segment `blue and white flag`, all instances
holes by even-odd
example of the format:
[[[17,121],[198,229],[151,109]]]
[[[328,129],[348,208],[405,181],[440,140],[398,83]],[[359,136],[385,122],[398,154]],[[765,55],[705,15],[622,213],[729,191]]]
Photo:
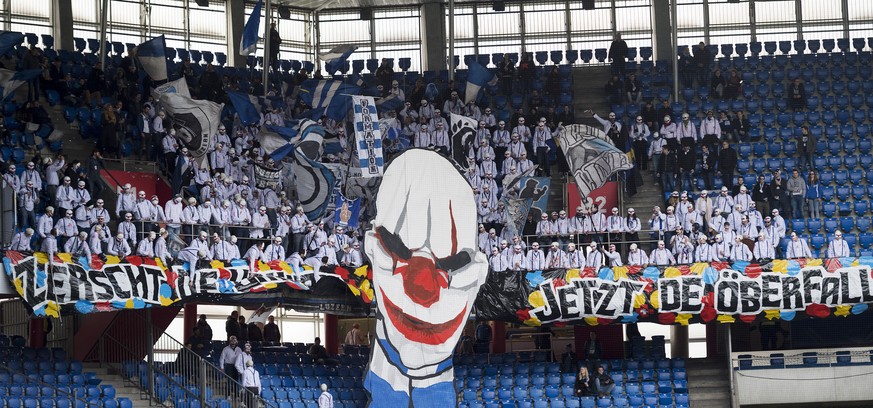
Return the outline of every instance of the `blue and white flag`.
[[[228,92],[228,98],[239,116],[242,125],[261,124],[261,115],[259,109],[255,104],[257,100],[256,98],[253,102],[253,96],[242,92]]]
[[[468,65],[467,85],[464,94],[466,103],[476,100],[480,90],[487,85],[491,85],[493,86],[497,84],[497,77],[477,62],[471,61]]]
[[[258,0],[245,25],[241,40],[239,54],[243,56],[253,55],[257,51],[257,47],[259,38],[259,28],[261,17],[261,13],[263,0]]]
[[[358,225],[360,213],[361,202],[360,197],[350,201],[340,193],[338,193],[336,198],[335,207],[334,223],[350,229],[356,229]]]
[[[362,173],[362,177],[366,178],[373,177],[379,177],[383,175],[384,167],[384,159],[382,149],[382,138],[376,106],[372,97],[362,96],[353,96],[354,112],[354,121],[358,156]]]
[[[153,81],[162,81],[167,80],[167,69],[166,44],[165,37],[161,35],[145,42],[141,44],[137,47],[136,54],[137,59],[145,71]]]
[[[351,100],[349,96],[359,94],[361,90],[359,86],[344,83],[338,80],[306,80],[301,84],[300,89],[299,96],[303,102],[310,106],[313,110],[324,109],[324,115],[336,120],[341,120],[346,117],[351,107]]]
[[[0,35],[0,56],[4,55],[15,47],[22,44],[24,40],[24,34],[17,32],[2,32]]]
[[[322,144],[324,140],[325,128],[312,120],[302,120],[300,124],[299,132],[300,140],[295,147],[294,153],[293,169],[296,179],[296,185],[298,197],[308,219],[312,221],[321,219],[324,215],[329,203],[329,199],[335,187],[335,176],[325,165],[320,162],[323,150]]]
[[[38,78],[42,74],[42,69],[33,69],[15,72],[3,69],[0,69],[0,85],[3,89],[2,97],[5,99],[15,91],[20,86],[31,80]]]
[[[632,169],[633,165],[627,155],[616,147],[601,129],[585,125],[566,125],[557,137],[576,182],[579,193],[583,200],[594,190],[604,185],[613,174],[619,171]]]
[[[355,45],[347,44],[338,46],[325,53],[322,54],[318,57],[325,62],[326,75],[332,75],[337,72],[348,59],[351,54],[359,48]]]
[[[386,114],[389,111],[400,111],[404,106],[404,101],[394,94],[390,94],[390,95],[379,99],[375,101],[378,110]]]

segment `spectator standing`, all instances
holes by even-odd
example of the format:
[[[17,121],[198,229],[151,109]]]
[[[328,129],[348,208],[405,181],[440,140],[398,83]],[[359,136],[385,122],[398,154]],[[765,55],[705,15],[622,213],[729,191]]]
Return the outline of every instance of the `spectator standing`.
[[[791,209],[792,213],[789,217],[793,218],[803,218],[803,206],[807,193],[807,186],[805,180],[799,176],[799,171],[796,169],[792,171],[792,175],[787,182],[787,188],[790,195],[791,203]]]
[[[625,64],[628,51],[628,45],[622,38],[621,33],[615,33],[613,42],[611,44],[608,53],[608,57],[612,64],[612,72],[618,74],[623,78],[625,71]]]
[[[282,40],[278,31],[276,28],[276,23],[272,22],[270,25],[270,64],[274,71],[279,68],[279,51]]]
[[[649,128],[644,121],[643,117],[638,115],[630,128],[630,136],[633,141],[633,145],[635,164],[638,170],[648,170],[649,144],[649,138],[650,132]]]
[[[705,86],[707,80],[710,72],[710,67],[713,57],[705,43],[702,40],[694,49],[694,56],[693,58],[695,66],[698,87]]]
[[[521,95],[528,95],[531,83],[534,76],[534,63],[530,59],[530,53],[522,53],[521,61],[519,62],[517,70],[518,82],[521,87],[520,91]]]
[[[577,371],[578,367],[577,357],[575,353],[572,348],[572,344],[566,344],[566,350],[561,356],[561,373],[573,373]]]
[[[328,388],[326,384],[321,384],[321,390],[322,392],[318,399],[318,408],[334,408],[333,397],[328,391]]]
[[[798,159],[798,168],[804,171],[810,166],[813,161],[813,158],[816,152],[816,146],[815,137],[810,133],[808,125],[803,125],[801,128],[801,134],[798,138],[797,149]]]
[[[237,360],[242,353],[242,350],[238,347],[238,343],[235,336],[230,336],[228,340],[228,344],[224,347],[220,356],[219,361],[220,367],[225,374],[233,381],[238,381],[239,373],[235,367]],[[230,395],[230,388],[229,384],[228,392]]]
[[[771,190],[770,185],[766,183],[765,175],[759,175],[757,181],[752,188],[752,200],[756,203],[756,207],[760,210],[762,214],[767,214],[770,210],[770,206]]]
[[[274,316],[268,316],[268,323],[264,326],[263,333],[263,338],[265,342],[277,343],[281,343],[281,338],[280,331],[278,326],[275,322]]]
[[[682,150],[678,155],[678,162],[680,173],[681,189],[685,191],[692,191],[696,190],[695,185],[695,168],[697,163],[696,154],[691,148],[691,145],[683,144]]]
[[[679,169],[678,155],[669,148],[669,147],[665,145],[661,154],[662,164],[658,170],[658,174],[662,179],[662,187],[663,191],[671,191],[675,189],[676,183],[676,174]]]
[[[246,407],[258,407],[259,405],[258,399],[261,391],[261,384],[258,371],[252,366],[254,365],[252,360],[248,360],[244,370],[242,373],[241,384],[247,391],[245,401]]]
[[[638,105],[640,104],[642,96],[642,86],[641,81],[637,78],[635,73],[630,73],[627,78],[625,82],[625,90],[628,103]]]
[[[351,330],[348,331],[345,337],[344,341],[344,345],[350,345],[357,346],[366,344],[366,340],[361,331],[359,323],[354,323]]]
[[[478,353],[488,353],[490,348],[490,344],[492,339],[492,329],[488,322],[482,321],[477,325],[475,333],[476,337],[475,352]]]
[[[783,213],[787,214],[790,210],[790,205],[788,201],[789,192],[786,180],[782,178],[781,171],[777,170],[774,175],[770,184],[771,190],[771,212],[775,210],[781,211]]]
[[[227,337],[229,340],[232,336],[235,340],[240,335],[239,315],[238,311],[233,311],[227,319],[226,324],[226,329]]]
[[[722,141],[722,148],[719,154],[718,164],[723,186],[727,186],[729,190],[733,188],[733,179],[738,160],[737,152],[730,145],[727,141]]]
[[[512,95],[513,87],[513,81],[516,69],[513,61],[508,53],[505,53],[502,59],[498,65],[498,69],[502,94],[508,96]]]
[[[201,314],[197,323],[197,326],[199,329],[200,336],[208,343],[211,343],[213,336],[212,328],[208,323],[206,319],[206,314]]]

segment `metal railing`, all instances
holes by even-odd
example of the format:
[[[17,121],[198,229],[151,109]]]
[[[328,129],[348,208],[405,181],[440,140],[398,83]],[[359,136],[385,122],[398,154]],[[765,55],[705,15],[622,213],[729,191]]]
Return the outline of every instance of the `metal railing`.
[[[837,367],[861,364],[873,364],[873,358],[869,349],[863,350],[849,350],[828,352],[800,353],[764,356],[739,354],[731,359],[731,365],[734,370],[739,371],[763,369],[783,369],[829,367]]]
[[[275,402],[266,400],[242,386],[238,380],[230,377],[221,369],[190,349],[165,332],[154,342],[149,341],[154,330],[148,322],[148,334],[122,342],[109,335],[102,336],[96,349],[87,358],[110,366],[117,370],[126,381],[139,388],[144,396],[154,403],[164,406],[172,406],[180,399],[191,401],[199,401],[200,406],[217,406],[216,400],[226,399],[234,408],[245,405],[249,408],[266,407],[279,407]]]

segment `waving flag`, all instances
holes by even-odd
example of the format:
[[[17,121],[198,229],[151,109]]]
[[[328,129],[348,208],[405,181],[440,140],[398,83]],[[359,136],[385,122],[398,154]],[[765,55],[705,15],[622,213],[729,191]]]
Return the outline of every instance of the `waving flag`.
[[[347,44],[338,46],[325,53],[322,54],[318,57],[325,62],[325,70],[328,75],[332,75],[339,70],[353,52],[357,50],[358,46]]]
[[[194,157],[203,157],[207,152],[212,139],[217,132],[220,124],[221,112],[224,106],[207,100],[196,100],[187,95],[177,92],[159,92],[163,87],[153,92],[154,99],[158,101],[173,123],[173,127],[177,132],[177,136],[184,146],[188,148]]]
[[[241,40],[239,54],[243,56],[248,56],[254,54],[256,51],[259,38],[258,32],[260,23],[262,6],[263,0],[258,0],[258,1],[249,17],[248,21],[246,22]]]
[[[22,44],[24,40],[24,34],[17,32],[2,32],[0,35],[0,55],[4,55],[15,47]]]
[[[375,101],[375,104],[379,110],[384,113],[392,110],[396,111],[400,111],[404,106],[404,101],[394,94],[390,94],[390,95],[379,99]]]
[[[137,59],[140,63],[145,71],[153,81],[160,81],[167,80],[167,69],[166,44],[165,37],[161,35],[145,42],[141,44],[137,47],[136,54]]]
[[[357,229],[360,214],[361,204],[361,199],[357,198],[353,200],[350,200],[343,196],[342,193],[338,193],[336,199],[335,208],[336,208],[334,221],[335,225],[339,225],[353,229]]]
[[[627,155],[613,145],[611,141],[602,130],[590,126],[577,124],[564,127],[558,138],[570,169],[574,176],[581,197],[587,197],[594,190],[604,185],[613,174],[619,171],[632,169],[632,164]]]
[[[0,85],[3,89],[3,99],[7,98],[10,95],[20,86],[28,81],[38,78],[42,74],[42,69],[33,69],[15,72],[3,69],[0,69]]]
[[[362,178],[379,177],[383,175],[384,167],[384,160],[382,146],[382,135],[377,112],[373,98],[366,96],[353,96],[354,106],[354,121],[357,149],[359,161],[359,166],[362,172]]]
[[[464,93],[465,97],[465,103],[468,103],[476,99],[481,89],[487,85],[495,86],[497,83],[497,77],[477,62],[471,61],[468,65],[467,87]]]
[[[330,197],[335,186],[335,177],[331,171],[320,162],[323,150],[322,146],[325,133],[325,128],[311,120],[303,120],[300,124],[300,140],[295,147],[295,152],[293,164],[293,171],[296,177],[296,186],[300,203],[308,219],[314,221],[319,219],[324,215]]]
[[[256,100],[253,103],[251,95],[241,92],[228,92],[228,96],[231,103],[239,116],[241,122],[245,125],[256,124],[261,122],[261,116],[259,110],[255,104]]]
[[[336,120],[342,120],[348,114],[351,107],[351,102],[350,95],[360,94],[361,88],[357,86],[343,83],[342,81],[334,80],[308,80],[301,83],[299,95],[302,101],[311,107],[314,112],[320,109],[324,109],[324,115]]]
[[[459,165],[466,169],[467,166],[467,153],[474,142],[478,125],[477,121],[471,118],[451,113],[449,125],[449,136],[451,141],[452,155],[453,160]]]

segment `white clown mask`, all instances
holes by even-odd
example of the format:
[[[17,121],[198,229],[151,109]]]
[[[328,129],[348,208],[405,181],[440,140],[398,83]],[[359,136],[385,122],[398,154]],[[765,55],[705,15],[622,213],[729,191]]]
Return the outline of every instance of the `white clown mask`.
[[[383,347],[395,349],[403,365],[414,370],[438,364],[450,358],[471,311],[479,289],[486,280],[488,265],[485,255],[477,250],[476,204],[471,186],[447,159],[432,151],[414,148],[395,158],[385,172],[376,201],[377,212],[373,230],[367,233],[365,246],[373,268],[375,294],[380,314],[377,318],[377,336]]]

